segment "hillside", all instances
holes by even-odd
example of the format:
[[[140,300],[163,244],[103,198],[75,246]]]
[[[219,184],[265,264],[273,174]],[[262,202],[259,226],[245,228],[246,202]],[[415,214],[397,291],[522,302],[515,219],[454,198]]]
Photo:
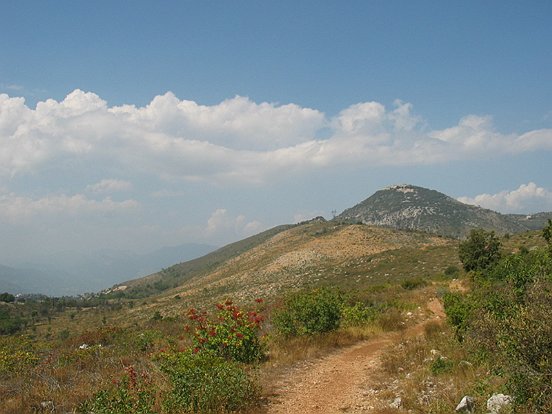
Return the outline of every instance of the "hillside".
[[[477,228],[493,230],[499,234],[515,233],[542,228],[548,218],[552,217],[552,213],[540,213],[532,216],[520,215],[506,215],[490,210],[462,203],[444,194],[437,191],[411,185],[395,185],[379,191],[360,203],[338,215],[337,220],[349,222],[361,222],[365,224],[412,230],[424,231],[450,237],[462,238],[472,229]]]
[[[130,297],[143,297],[158,293],[168,289],[177,287],[182,283],[188,280],[208,273],[230,259],[263,243],[267,240],[281,232],[294,226],[291,225],[278,226],[242,240],[232,243],[196,259],[182,262],[142,278],[129,280],[121,283],[105,291],[106,293],[119,292],[124,292],[125,296]]]
[[[456,251],[458,242],[425,233],[400,231],[386,228],[362,225],[342,224],[331,221],[318,220],[299,225],[279,227],[240,242],[227,246],[201,258],[177,265],[143,279],[128,282],[126,290],[120,291],[119,297],[129,297],[155,289],[156,285],[171,285],[146,304],[129,310],[131,320],[147,318],[157,309],[164,315],[177,315],[187,306],[208,304],[230,296],[242,302],[251,301],[257,297],[274,298],[288,291],[306,287],[332,284],[346,288],[359,289],[371,286],[398,282],[408,278],[441,276],[448,266],[459,266]]]
[[[256,404],[251,412],[289,412],[288,406],[304,406],[305,400],[313,410],[326,403],[319,385],[321,381],[330,384],[339,397],[330,401],[328,412],[359,412],[370,406],[386,409],[400,394],[406,407],[415,407],[419,413],[429,404],[438,404],[446,397],[446,409],[436,413],[451,412],[458,400],[472,385],[463,372],[453,391],[447,392],[445,379],[440,380],[436,362],[428,358],[437,349],[455,361],[455,367],[468,358],[448,327],[438,327],[444,315],[436,313],[437,298],[451,289],[470,289],[458,259],[458,241],[426,233],[318,219],[293,226],[282,226],[230,245],[199,259],[177,265],[143,279],[128,282],[127,288],[74,303],[44,298],[24,303],[8,303],[0,305],[0,321],[7,323],[25,317],[26,337],[0,337],[0,353],[9,372],[2,380],[0,394],[6,413],[32,412],[44,402],[64,412],[101,412],[107,405],[122,399],[127,409],[120,412],[181,412],[177,410],[138,410],[142,405],[172,401],[169,393],[177,379],[163,374],[175,368],[181,376],[197,371],[173,363],[205,357],[193,341],[222,340],[222,348],[240,346],[246,332],[231,330],[257,326],[267,352],[255,367],[262,396],[253,392],[240,402]],[[278,333],[278,313],[290,307],[289,294],[299,290],[318,299],[308,302],[321,311],[329,306],[342,311],[343,325],[334,331],[288,338]],[[502,238],[504,253],[525,251],[528,258],[545,244],[539,232],[535,231]],[[404,355],[409,338],[427,331],[434,334],[413,351]],[[344,296],[316,297],[325,286],[338,287]],[[428,394],[436,389],[442,391],[421,403],[410,395]],[[155,283],[175,283],[160,293],[153,291]],[[230,387],[237,377],[229,375],[228,382],[210,389],[218,390]],[[499,389],[500,383],[490,383],[482,393],[487,394]],[[413,354],[424,356],[406,365],[402,361]],[[489,370],[476,365],[475,377],[479,377]],[[212,369],[206,364],[200,375],[211,375]],[[375,395],[368,393],[368,386],[384,391]],[[147,392],[148,399],[140,400],[138,390]],[[412,381],[416,388],[408,382],[410,371],[417,375]],[[246,378],[249,369],[244,367],[240,378]],[[435,388],[423,382],[430,376]],[[135,295],[148,293],[152,295],[136,299]],[[401,361],[389,363],[397,354]],[[218,308],[217,313],[203,311]]]

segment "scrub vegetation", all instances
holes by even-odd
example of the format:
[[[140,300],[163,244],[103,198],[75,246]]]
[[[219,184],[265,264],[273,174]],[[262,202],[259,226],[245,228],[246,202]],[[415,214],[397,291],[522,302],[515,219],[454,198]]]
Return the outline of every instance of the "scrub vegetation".
[[[71,300],[40,297],[21,299],[2,296],[0,320],[23,321],[12,331],[8,322],[0,340],[0,399],[4,413],[39,412],[126,413],[259,412],[266,404],[273,377],[284,368],[364,340],[406,330],[424,319],[421,307],[437,294],[444,304],[448,322],[427,324],[423,336],[403,339],[383,356],[381,381],[400,385],[402,409],[441,413],[450,412],[465,392],[482,400],[494,392],[509,392],[520,412],[550,412],[550,348],[552,264],[546,232],[531,232],[498,239],[500,257],[483,268],[464,270],[458,252],[467,244],[426,234],[328,222],[312,222],[279,230],[218,261],[196,267],[192,276],[175,288],[154,296],[104,294]]]

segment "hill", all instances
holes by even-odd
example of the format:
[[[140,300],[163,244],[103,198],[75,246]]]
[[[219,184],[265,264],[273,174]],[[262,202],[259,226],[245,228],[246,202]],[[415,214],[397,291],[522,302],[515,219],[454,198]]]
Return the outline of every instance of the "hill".
[[[460,266],[456,255],[457,241],[419,232],[403,231],[380,227],[342,223],[318,219],[298,225],[281,226],[225,247],[198,259],[176,265],[144,278],[127,282],[110,290],[109,294],[119,298],[148,297],[147,303],[128,310],[124,317],[133,320],[149,318],[156,309],[165,315],[176,315],[191,305],[200,306],[230,297],[242,302],[249,302],[258,297],[273,299],[287,292],[311,286],[337,285],[343,288],[362,289],[371,286],[399,282],[406,279],[434,277],[442,274],[448,266]]]
[[[552,213],[540,213],[532,216],[520,215],[507,215],[483,208],[462,203],[444,194],[437,191],[411,185],[395,185],[376,192],[365,200],[337,216],[337,220],[349,222],[360,222],[365,224],[412,230],[424,231],[450,237],[460,238],[468,234],[471,229],[478,228],[493,230],[499,234],[515,233],[542,228],[547,219],[552,217]]]

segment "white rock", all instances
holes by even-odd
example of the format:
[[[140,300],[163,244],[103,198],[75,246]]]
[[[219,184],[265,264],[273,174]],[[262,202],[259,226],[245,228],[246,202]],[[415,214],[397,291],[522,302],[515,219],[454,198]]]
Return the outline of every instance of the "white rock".
[[[461,413],[467,413],[472,414],[474,413],[475,403],[473,397],[469,396],[464,396],[456,408],[455,411]]]
[[[512,397],[508,395],[500,394],[493,394],[487,401],[487,408],[491,414],[498,414],[502,411],[503,407],[510,405],[512,401]]]
[[[396,409],[400,408],[402,404],[402,400],[401,397],[397,397],[388,405],[392,408],[396,408]]]

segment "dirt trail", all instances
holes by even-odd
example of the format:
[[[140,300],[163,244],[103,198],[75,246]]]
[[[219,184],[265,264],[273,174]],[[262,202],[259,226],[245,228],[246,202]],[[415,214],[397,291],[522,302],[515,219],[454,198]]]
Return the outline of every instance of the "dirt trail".
[[[298,413],[305,414],[357,413],[376,412],[377,408],[382,406],[375,399],[372,387],[377,384],[377,379],[374,374],[381,363],[380,357],[385,349],[402,338],[415,336],[423,333],[423,328],[428,322],[443,319],[444,315],[442,305],[436,298],[426,304],[431,313],[430,317],[400,333],[385,334],[341,350],[326,357],[306,364],[280,379],[276,383],[274,396],[271,398],[266,412],[270,414]]]

